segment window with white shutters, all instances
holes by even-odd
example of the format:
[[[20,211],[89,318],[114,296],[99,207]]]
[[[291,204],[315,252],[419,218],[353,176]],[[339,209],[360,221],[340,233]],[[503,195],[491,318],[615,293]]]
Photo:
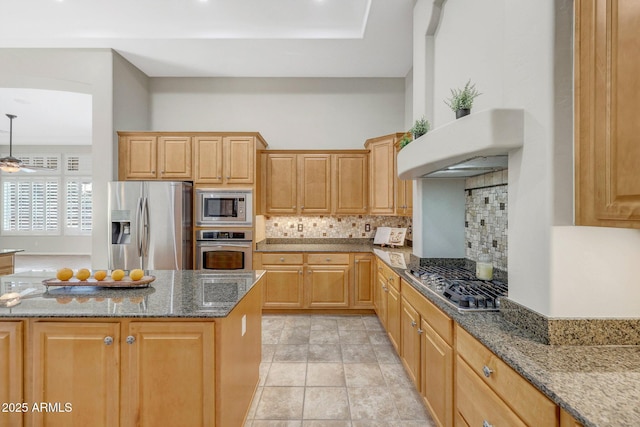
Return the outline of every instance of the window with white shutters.
[[[19,157],[27,165],[48,167],[50,170],[33,173],[2,174],[2,235],[90,235],[92,228],[92,188],[90,155],[79,154],[61,156],[57,155],[32,155]]]

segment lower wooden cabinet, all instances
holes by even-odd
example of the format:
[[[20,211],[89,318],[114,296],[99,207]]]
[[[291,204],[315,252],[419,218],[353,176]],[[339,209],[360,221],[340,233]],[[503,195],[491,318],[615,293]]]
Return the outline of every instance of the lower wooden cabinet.
[[[419,313],[415,309],[403,296],[401,299],[401,342],[400,357],[409,375],[419,392],[421,388],[420,374],[421,376],[421,341],[420,336],[423,332]]]
[[[0,254],[0,275],[8,275],[14,273],[15,257],[14,253],[6,253],[4,254]]]
[[[23,373],[23,322],[19,321],[2,321],[0,324],[0,403],[13,404],[24,402],[22,381]],[[22,425],[23,415],[21,411],[8,411],[10,412],[0,413],[0,424],[5,425],[18,427]]]
[[[386,293],[387,297],[387,330],[390,341],[395,348],[397,352],[400,352],[400,345],[401,341],[400,332],[401,303],[400,298],[400,291],[392,286],[388,284]]]
[[[254,269],[266,269],[266,276],[263,294],[263,308],[268,309],[369,309],[373,307],[373,289],[371,283],[373,257],[369,254],[329,253],[261,253],[254,256]]]

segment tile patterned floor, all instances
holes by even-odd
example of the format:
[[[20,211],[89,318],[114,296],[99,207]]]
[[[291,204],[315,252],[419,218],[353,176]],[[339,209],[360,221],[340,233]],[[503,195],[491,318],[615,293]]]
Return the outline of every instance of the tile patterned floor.
[[[305,315],[263,315],[263,349],[259,387],[254,398],[245,427],[432,427],[434,424],[375,315],[351,316]]]

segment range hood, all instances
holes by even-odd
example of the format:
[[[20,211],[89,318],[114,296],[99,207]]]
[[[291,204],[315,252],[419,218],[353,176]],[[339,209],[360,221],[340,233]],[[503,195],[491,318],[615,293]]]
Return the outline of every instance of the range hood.
[[[489,109],[463,117],[431,131],[410,143],[399,152],[397,158],[397,166],[398,174],[401,179],[432,178],[456,178],[473,176],[508,168],[508,152],[522,147],[524,139],[524,109]]]

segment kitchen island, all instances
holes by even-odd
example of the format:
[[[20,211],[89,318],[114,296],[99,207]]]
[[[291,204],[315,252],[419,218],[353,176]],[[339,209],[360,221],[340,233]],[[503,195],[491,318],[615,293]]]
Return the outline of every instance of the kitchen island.
[[[42,280],[54,277],[56,273],[34,272],[1,277],[0,293],[31,291],[25,294],[19,305],[10,308],[0,307],[0,401],[4,405],[0,414],[0,425],[18,426],[29,425],[155,426],[160,425],[211,426],[242,426],[258,383],[261,354],[261,308],[263,271],[238,272],[148,271],[156,278],[149,287],[122,289],[42,286]]]

